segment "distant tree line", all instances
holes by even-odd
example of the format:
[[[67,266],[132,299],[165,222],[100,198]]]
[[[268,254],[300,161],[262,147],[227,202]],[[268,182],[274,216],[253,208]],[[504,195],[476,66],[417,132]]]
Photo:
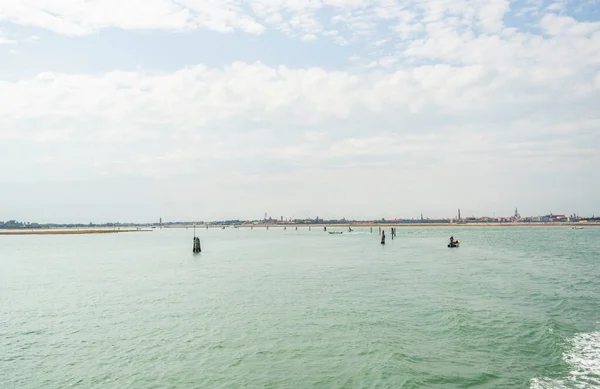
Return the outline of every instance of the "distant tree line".
[[[5,222],[0,221],[0,229],[9,229],[28,228],[41,228],[41,226],[37,223],[33,223],[21,222],[14,220],[10,220]]]

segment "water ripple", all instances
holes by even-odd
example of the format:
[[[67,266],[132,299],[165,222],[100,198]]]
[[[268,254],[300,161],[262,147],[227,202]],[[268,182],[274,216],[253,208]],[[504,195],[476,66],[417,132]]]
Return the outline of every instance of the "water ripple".
[[[74,237],[58,237],[36,254],[37,246],[26,252],[10,242],[0,248],[0,350],[0,381],[9,389],[58,388],[345,388],[599,388],[599,373],[600,272],[597,265],[600,233],[591,231],[571,236],[571,245],[561,241],[562,233],[556,229],[467,228],[452,233],[466,243],[458,251],[445,248],[447,229],[426,228],[415,230],[403,229],[399,238],[382,248],[370,233],[364,231],[333,240],[329,235],[304,232],[277,235],[278,231],[207,231],[207,251],[192,258],[180,245],[189,241],[184,231],[159,231],[151,236],[108,237],[82,245]]]

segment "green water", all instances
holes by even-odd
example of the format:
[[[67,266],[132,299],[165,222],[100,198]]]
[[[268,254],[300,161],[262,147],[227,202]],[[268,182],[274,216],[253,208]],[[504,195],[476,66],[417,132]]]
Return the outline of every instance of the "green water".
[[[369,229],[357,229],[354,234],[330,235],[319,229],[198,230],[204,250],[199,256],[192,253],[192,230],[157,230],[147,233],[56,236],[0,236],[0,389],[59,388],[531,388],[600,388],[600,228],[468,228],[398,228],[398,238],[382,246]],[[461,240],[460,249],[445,247],[450,233]]]

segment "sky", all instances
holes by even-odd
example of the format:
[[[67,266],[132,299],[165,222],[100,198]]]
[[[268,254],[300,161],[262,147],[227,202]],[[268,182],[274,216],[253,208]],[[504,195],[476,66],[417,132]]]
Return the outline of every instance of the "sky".
[[[0,0],[0,220],[14,219],[35,222],[183,221],[228,219],[292,218],[306,217],[364,219],[430,217],[454,217],[459,207],[463,216],[512,215],[516,206],[522,215],[561,214],[600,215],[600,0],[142,0]]]

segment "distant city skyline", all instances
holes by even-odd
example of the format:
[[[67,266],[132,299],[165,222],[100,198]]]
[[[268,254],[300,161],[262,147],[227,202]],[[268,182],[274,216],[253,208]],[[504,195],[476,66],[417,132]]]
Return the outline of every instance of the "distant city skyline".
[[[189,219],[176,219],[163,221],[161,217],[154,221],[128,220],[92,221],[88,222],[56,220],[52,221],[37,220],[33,221],[24,220],[8,219],[2,220],[0,214],[0,229],[5,224],[79,224],[83,225],[92,224],[152,224],[158,226],[181,223],[218,223],[236,220],[244,222],[292,223],[299,221],[307,221],[312,220],[318,222],[340,221],[341,222],[381,222],[379,221],[391,222],[403,220],[406,221],[414,221],[447,220],[455,222],[472,220],[483,221],[506,221],[513,220],[536,222],[569,221],[571,222],[581,220],[597,218],[595,214],[589,215],[579,215],[574,213],[566,214],[551,213],[540,215],[521,216],[516,209],[514,215],[475,215],[459,217],[458,215],[451,217],[426,217],[422,214],[418,217],[399,217],[367,218],[361,219],[341,217],[342,218],[322,218],[318,216],[310,217],[302,217],[274,218],[265,213],[264,218],[246,218],[198,219],[191,220]]]
[[[4,1],[0,15],[0,181],[0,214],[4,219],[77,222],[121,220],[154,221],[158,214],[165,220],[256,218],[266,211],[274,216],[370,219],[401,217],[453,217],[459,207],[463,215],[512,215],[516,204],[523,216],[553,213],[600,214],[600,7],[598,2],[533,1],[351,0],[321,1],[207,1],[148,0],[143,2],[59,1]]]

